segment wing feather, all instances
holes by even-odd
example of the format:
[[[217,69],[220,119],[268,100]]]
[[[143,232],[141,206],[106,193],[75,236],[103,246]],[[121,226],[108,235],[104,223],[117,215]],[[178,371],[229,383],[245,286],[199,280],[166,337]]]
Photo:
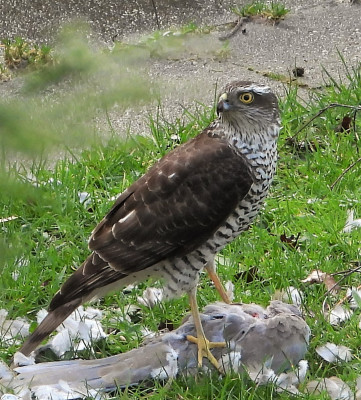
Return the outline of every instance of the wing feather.
[[[248,193],[253,182],[251,171],[246,160],[239,154],[222,138],[212,137],[205,131],[192,140],[175,149],[160,160],[142,177],[121,194],[110,211],[94,230],[89,242],[89,247],[116,270],[126,274],[141,270],[170,257],[180,257],[197,248],[221,226],[244,196]]]

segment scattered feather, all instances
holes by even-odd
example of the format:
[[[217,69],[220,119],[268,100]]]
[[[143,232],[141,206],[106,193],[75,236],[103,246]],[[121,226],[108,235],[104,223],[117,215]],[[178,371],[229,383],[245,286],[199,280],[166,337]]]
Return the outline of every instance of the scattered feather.
[[[294,385],[296,386],[304,382],[308,369],[308,362],[305,360],[300,360],[298,365],[297,368],[291,371],[286,373],[282,373],[278,375],[277,376],[276,384],[283,387],[284,386],[286,387],[290,385]]]
[[[361,308],[361,289],[359,288],[352,287],[347,289],[346,296],[349,300],[349,305],[352,311],[356,309]]]
[[[112,317],[110,318],[110,322],[115,323],[120,322],[118,321],[125,322],[129,322],[131,323],[134,318],[137,317],[141,309],[138,305],[131,304],[129,305],[125,305],[123,309],[119,308],[112,309]]]
[[[83,204],[84,207],[87,208],[90,206],[91,202],[91,197],[89,193],[87,192],[78,192],[78,195],[80,203]]]
[[[267,366],[267,362],[261,365],[247,366],[247,371],[250,378],[250,379],[258,385],[265,385],[276,381],[276,375],[273,369],[272,369]]]
[[[32,388],[32,392],[36,399],[41,400],[59,400],[76,399],[80,399],[80,393],[76,390],[72,390],[67,383],[63,381],[59,381],[57,385],[44,385]],[[84,398],[84,396],[81,397]]]
[[[349,362],[352,358],[352,353],[350,348],[341,345],[339,346],[333,343],[329,342],[322,346],[318,346],[316,349],[317,354],[325,360],[331,363],[333,363],[341,361]]]
[[[135,284],[130,284],[128,285],[122,289],[123,293],[129,293],[133,291],[133,290],[137,288],[137,285]]]
[[[359,390],[361,390],[361,376],[359,376],[356,380],[356,388]]]
[[[353,314],[352,310],[349,310],[340,304],[337,304],[334,308],[330,310],[327,317],[329,322],[332,326],[337,326],[349,319],[352,315]]]
[[[163,300],[163,289],[160,288],[150,287],[143,291],[142,296],[138,296],[137,299],[138,303],[144,306],[150,308],[152,308]]]
[[[153,338],[158,335],[158,333],[153,331],[147,327],[142,327],[140,330],[141,333],[143,338],[145,339],[149,339]]]
[[[131,304],[124,306],[124,313],[129,316],[133,316],[139,313],[140,309],[141,308],[137,305]]]
[[[295,369],[286,373],[276,374],[273,369],[269,368],[269,361],[262,365],[247,367],[247,371],[250,378],[254,382],[259,385],[274,384],[276,387],[277,392],[281,392],[286,391],[295,395],[300,393],[297,387],[300,383],[304,382],[308,369],[308,362],[305,360],[301,360],[298,365]]]
[[[8,380],[9,381],[13,380],[15,378],[15,374],[14,373],[4,361],[0,360],[0,382],[4,380]]]
[[[166,355],[166,360],[167,360],[169,364],[155,369],[151,372],[151,377],[154,378],[161,380],[165,380],[170,378],[174,378],[177,375],[178,371],[178,354],[175,350],[171,349],[170,350]]]
[[[29,331],[30,325],[26,320],[21,318],[17,318],[14,320],[7,320],[6,318],[8,314],[7,310],[1,309],[0,312],[0,342],[5,343],[8,345],[17,344],[23,341],[23,339],[29,335]]]
[[[2,395],[0,400],[22,400],[21,397],[17,396],[13,394],[4,394]]]
[[[26,356],[22,353],[20,352],[16,352],[14,356],[14,364],[17,366],[24,366],[33,365],[35,364],[35,360],[34,356],[30,355],[31,356]]]
[[[237,373],[241,371],[242,370],[241,357],[241,352],[237,351],[232,351],[228,353],[223,355],[219,361],[221,368],[225,374],[234,372]]]
[[[349,210],[347,213],[347,217],[345,225],[342,231],[342,232],[347,233],[348,233],[357,228],[360,228],[361,226],[361,219],[358,219],[354,220],[354,210]]]
[[[320,199],[318,198],[311,198],[307,200],[307,204],[314,204],[320,201]]]
[[[356,380],[356,391],[357,389],[355,396],[355,400],[361,400],[361,376],[359,376]]]
[[[303,292],[292,286],[290,286],[280,291],[276,291],[272,297],[272,299],[277,300],[281,300],[281,301],[289,303],[290,302],[298,307],[302,307],[304,297]]]
[[[235,287],[232,281],[228,280],[229,281],[225,282],[224,287],[227,295],[230,301],[233,302],[234,298],[234,289]]]
[[[18,219],[18,216],[9,216],[11,217],[0,218],[0,223],[3,223]]]
[[[73,347],[72,345],[71,334],[68,329],[65,328],[59,332],[52,338],[48,341],[48,347],[59,357],[60,357],[64,354],[72,349]]]
[[[306,387],[306,391],[311,394],[319,394],[325,390],[329,395],[332,400],[352,400],[354,397],[352,392],[349,386],[338,377],[332,377],[330,378],[326,378],[319,380],[315,380],[307,383]]]
[[[103,329],[101,324],[99,321],[102,317],[102,312],[99,310],[92,307],[85,309],[81,306],[76,310],[57,328],[58,333],[48,341],[47,347],[51,349],[59,358],[68,351],[72,349],[79,351],[91,347],[92,343],[98,341],[108,336]],[[47,315],[47,310],[40,310],[37,315],[37,320],[39,324]]]
[[[215,257],[215,262],[217,266],[220,265],[229,267],[233,265],[233,264],[230,258],[226,257],[225,256],[221,254],[217,254]]]
[[[29,263],[30,263],[29,259],[28,259],[24,257],[21,257],[16,261],[15,266],[15,270],[12,274],[12,277],[14,281],[17,281],[19,277],[21,268],[28,267]]]

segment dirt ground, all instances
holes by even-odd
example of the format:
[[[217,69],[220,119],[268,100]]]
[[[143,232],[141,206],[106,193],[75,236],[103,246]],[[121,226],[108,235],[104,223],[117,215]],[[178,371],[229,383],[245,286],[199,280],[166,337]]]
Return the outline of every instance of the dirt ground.
[[[245,33],[240,31],[230,39],[228,59],[219,60],[208,57],[199,57],[195,59],[165,60],[155,61],[149,68],[150,79],[163,79],[173,84],[161,95],[165,116],[171,118],[180,115],[183,107],[193,107],[195,103],[212,104],[215,84],[222,85],[234,79],[245,79],[268,83],[282,96],[283,84],[278,80],[268,78],[263,73],[274,73],[288,76],[295,66],[304,67],[305,75],[299,80],[308,87],[318,87],[323,81],[323,67],[336,77],[344,72],[338,50],[342,53],[347,63],[351,67],[361,62],[361,5],[359,1],[313,0],[288,0],[284,2],[290,10],[285,19],[275,26],[269,23],[247,23]],[[108,46],[114,37],[122,41],[160,28],[165,29],[193,21],[200,25],[219,25],[236,20],[236,16],[229,10],[231,5],[246,3],[224,0],[167,0],[94,0],[90,1],[64,0],[57,2],[50,0],[0,0],[0,38],[20,36],[41,43],[51,43],[60,25],[76,17],[81,17],[88,21],[93,31],[91,40]],[[111,114],[113,127],[121,132],[127,127],[131,132],[140,133],[147,129],[146,120],[138,109],[135,114],[131,109],[119,114],[115,112]],[[0,96],[10,96],[19,92],[22,80],[15,79],[0,84]],[[216,31],[209,35],[209,41],[217,41],[222,33]],[[147,115],[154,105],[145,107],[143,115]]]

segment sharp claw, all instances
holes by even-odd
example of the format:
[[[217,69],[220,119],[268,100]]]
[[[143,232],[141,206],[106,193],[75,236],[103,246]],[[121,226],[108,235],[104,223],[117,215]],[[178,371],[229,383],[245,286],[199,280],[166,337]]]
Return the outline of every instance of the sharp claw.
[[[203,357],[206,357],[211,363],[213,365],[220,371],[221,371],[220,366],[218,362],[211,352],[210,349],[215,348],[222,348],[226,347],[226,343],[224,342],[211,342],[206,339],[207,338],[197,338],[191,335],[187,335],[187,340],[198,345],[198,366],[202,368]]]

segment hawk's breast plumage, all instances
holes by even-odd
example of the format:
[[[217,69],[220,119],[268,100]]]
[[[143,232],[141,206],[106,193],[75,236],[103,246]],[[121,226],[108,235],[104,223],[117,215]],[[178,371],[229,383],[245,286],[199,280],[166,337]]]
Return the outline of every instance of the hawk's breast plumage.
[[[263,203],[274,175],[277,157],[276,144],[279,128],[277,99],[268,87],[250,82],[237,81],[227,85],[224,89],[217,106],[218,118],[198,136],[170,152],[160,160],[144,175],[121,194],[109,212],[94,230],[89,241],[89,247],[92,253],[82,265],[63,285],[50,304],[48,321],[38,328],[21,350],[26,353],[55,328],[77,306],[95,296],[102,295],[114,288],[151,277],[162,278],[165,282],[166,293],[170,296],[192,291],[197,284],[199,271],[214,258],[215,254],[250,225]]]

